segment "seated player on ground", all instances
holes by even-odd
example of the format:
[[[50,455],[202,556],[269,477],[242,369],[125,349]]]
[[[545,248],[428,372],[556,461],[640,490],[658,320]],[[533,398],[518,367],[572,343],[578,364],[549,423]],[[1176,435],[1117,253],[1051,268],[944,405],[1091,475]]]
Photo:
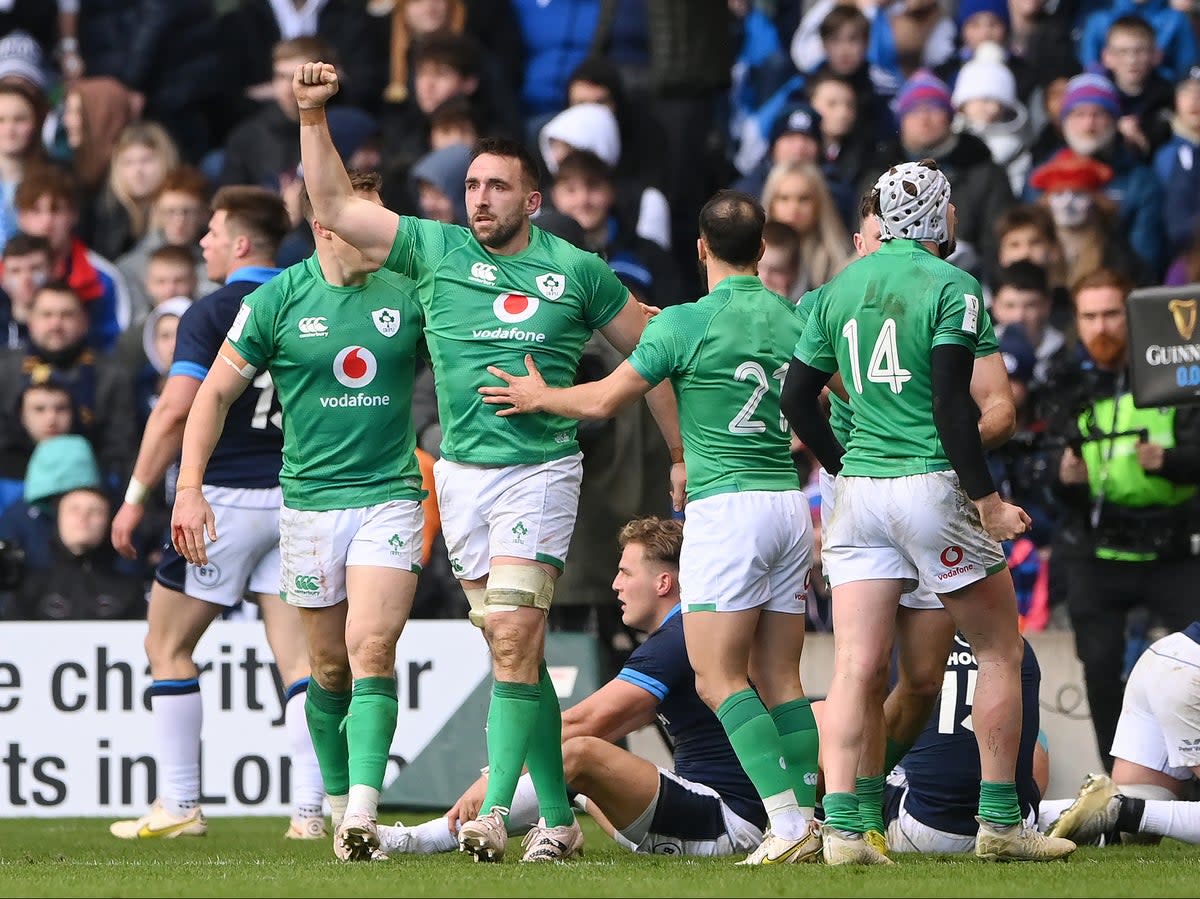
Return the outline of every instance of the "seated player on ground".
[[[1130,673],[1111,751],[1114,761],[1111,778],[1100,773],[1087,776],[1076,799],[1042,803],[1042,818],[1052,822],[1047,832],[1083,843],[1111,844],[1119,836],[1124,843],[1137,833],[1156,839],[1165,836],[1200,845],[1200,801],[1177,801],[1194,798],[1200,770],[1200,692],[1197,675],[1200,670],[1200,620],[1180,632],[1171,633],[1152,644],[1142,655]]]
[[[595,693],[563,712],[563,755],[568,784],[577,794],[576,799],[617,843],[634,852],[670,855],[727,856],[751,851],[762,841],[767,815],[717,719],[696,693],[694,673],[688,662],[680,611],[678,572],[682,535],[681,522],[648,517],[627,523],[618,538],[623,551],[613,586],[622,606],[624,623],[650,635],[631,655],[618,675]],[[475,818],[486,791],[486,774],[473,784],[446,815],[413,827],[378,827],[383,852],[424,854],[457,850],[459,826]],[[669,771],[612,744],[658,717],[674,744],[675,769]],[[507,823],[510,834],[525,833],[537,820],[539,803],[527,772],[520,779]]]

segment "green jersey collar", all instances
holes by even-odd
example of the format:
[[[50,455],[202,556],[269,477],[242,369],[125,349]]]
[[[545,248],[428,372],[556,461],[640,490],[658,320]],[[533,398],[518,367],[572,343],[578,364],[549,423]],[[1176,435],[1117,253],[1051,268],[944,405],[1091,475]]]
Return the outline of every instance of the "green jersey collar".
[[[916,240],[901,238],[894,238],[882,242],[880,248],[877,252],[881,252],[898,255],[909,254],[916,250],[935,255],[924,244]]]
[[[733,289],[740,287],[752,287],[758,289],[763,287],[761,281],[757,275],[728,275],[715,285],[709,293],[714,293],[723,286]]]

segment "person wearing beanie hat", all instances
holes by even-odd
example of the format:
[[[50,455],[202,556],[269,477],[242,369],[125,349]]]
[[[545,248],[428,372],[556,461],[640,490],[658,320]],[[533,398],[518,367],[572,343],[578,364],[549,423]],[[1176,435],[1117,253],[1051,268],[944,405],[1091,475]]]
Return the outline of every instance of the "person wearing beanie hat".
[[[961,69],[951,99],[956,110],[955,130],[969,131],[984,141],[997,164],[1005,168],[1014,194],[1018,194],[1024,189],[1025,179],[1033,160],[1029,149],[1032,139],[1027,110],[1017,97],[1016,79],[1004,62],[1004,50],[998,43],[986,42],[978,47],[974,56]]]
[[[1069,116],[1079,105],[1092,105],[1107,113],[1115,120],[1120,115],[1119,98],[1115,86],[1105,75],[1089,72],[1072,77],[1068,82],[1062,99],[1059,116],[1060,124],[1064,127]]]
[[[1010,14],[1007,0],[960,0],[957,11],[956,20],[961,32],[962,44],[973,49],[985,41],[1001,43],[1005,40],[1010,24]]]
[[[897,96],[896,109],[898,117],[902,120],[917,107],[927,105],[945,111],[949,117],[953,112],[951,94],[946,84],[928,69],[917,70],[905,83]]]
[[[783,107],[771,128],[770,142],[774,148],[780,141],[793,136],[804,137],[815,143],[815,149],[810,158],[806,158],[801,161],[816,161],[821,155],[821,117],[809,104],[802,102],[795,102]],[[783,147],[779,151],[790,158],[794,156],[809,156],[807,149],[802,153],[790,152]]]
[[[40,95],[44,94],[47,85],[46,73],[43,67],[43,57],[40,45],[26,32],[18,30],[5,35],[0,41],[0,83],[12,79]]]

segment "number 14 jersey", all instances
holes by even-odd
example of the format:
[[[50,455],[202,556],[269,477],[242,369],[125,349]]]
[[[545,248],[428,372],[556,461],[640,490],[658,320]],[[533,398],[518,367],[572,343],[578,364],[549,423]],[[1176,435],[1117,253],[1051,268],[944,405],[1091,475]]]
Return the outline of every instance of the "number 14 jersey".
[[[668,308],[651,319],[628,361],[651,385],[670,378],[678,401],[681,431],[688,476],[689,501],[727,492],[799,490],[800,484],[790,453],[790,429],[780,410],[781,390],[794,344],[801,334],[801,323],[791,302],[765,288],[756,276],[729,276],[698,301]]]

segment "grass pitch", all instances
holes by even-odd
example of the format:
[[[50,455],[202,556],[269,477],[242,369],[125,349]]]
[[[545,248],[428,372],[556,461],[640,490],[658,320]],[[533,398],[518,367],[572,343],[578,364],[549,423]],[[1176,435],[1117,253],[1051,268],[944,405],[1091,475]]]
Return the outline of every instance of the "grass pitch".
[[[334,860],[329,842],[296,842],[282,839],[283,818],[211,818],[208,837],[142,842],[123,842],[108,835],[107,822],[95,819],[0,819],[0,896],[41,896],[400,897],[640,897],[875,896],[898,897],[1119,896],[1196,896],[1200,891],[1200,849],[1169,841],[1161,845],[1079,850],[1068,862],[1036,865],[995,865],[958,857],[901,857],[892,868],[829,869],[819,865],[746,869],[734,867],[731,861],[634,856],[618,848],[585,816],[586,858],[562,865],[519,865],[519,841],[510,844],[510,857],[501,865],[476,864],[456,853],[423,857],[397,857],[385,863],[347,865]],[[400,815],[407,824],[426,819],[425,812]]]

